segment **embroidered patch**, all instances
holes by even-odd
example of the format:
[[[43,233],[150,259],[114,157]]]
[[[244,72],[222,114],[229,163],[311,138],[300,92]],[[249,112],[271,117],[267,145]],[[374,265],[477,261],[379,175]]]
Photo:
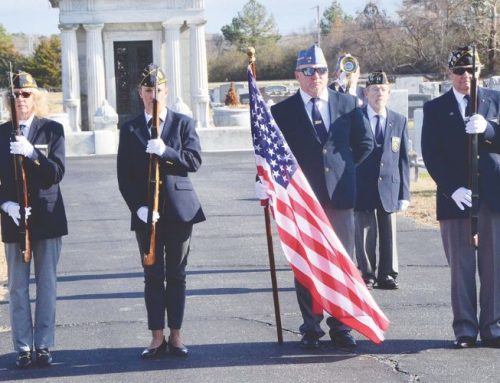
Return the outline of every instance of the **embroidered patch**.
[[[391,148],[393,152],[398,152],[400,148],[400,144],[401,140],[399,137],[391,137]]]

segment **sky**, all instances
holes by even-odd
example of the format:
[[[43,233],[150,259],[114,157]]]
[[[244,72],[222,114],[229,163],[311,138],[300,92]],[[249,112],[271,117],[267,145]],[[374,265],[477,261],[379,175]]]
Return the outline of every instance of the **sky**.
[[[50,35],[59,33],[58,9],[52,9],[48,0],[0,0],[0,22],[9,34],[22,32],[28,34]],[[316,7],[320,6],[320,17],[326,8],[332,4],[332,0],[258,0],[261,4],[265,6],[268,13],[273,15],[281,34],[309,31],[315,26],[317,11]],[[206,33],[219,33],[222,26],[231,23],[232,18],[236,17],[248,0],[205,0],[205,12],[207,20]],[[368,0],[338,0],[345,13],[353,15],[363,9]],[[400,5],[402,0],[374,0],[380,8],[386,10],[389,15],[394,16]]]

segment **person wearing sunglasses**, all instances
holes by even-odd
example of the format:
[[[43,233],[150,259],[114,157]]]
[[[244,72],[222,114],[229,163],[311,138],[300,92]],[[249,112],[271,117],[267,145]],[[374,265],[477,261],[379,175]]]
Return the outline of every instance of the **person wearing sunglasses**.
[[[328,88],[328,68],[322,49],[314,45],[299,52],[296,65],[295,76],[301,87],[296,94],[273,106],[271,112],[311,186],[348,254],[353,258],[354,248],[354,215],[353,210],[355,199],[355,166],[370,153],[373,145],[371,134],[363,124],[352,125],[348,113],[356,107],[356,100],[354,96],[333,91]],[[296,293],[303,320],[300,330],[302,337],[300,344],[304,349],[316,349],[320,347],[319,339],[325,334],[320,325],[323,315],[314,310],[311,296],[307,288],[295,280]],[[356,347],[356,342],[348,327],[333,317],[328,317],[326,322],[329,327],[329,334],[334,345],[341,347]],[[259,184],[256,184],[258,199],[268,198],[259,192]]]
[[[437,213],[444,250],[451,274],[451,301],[456,348],[474,348],[479,334],[483,346],[500,348],[500,244],[498,240],[500,236],[500,127],[497,122],[500,112],[500,92],[480,87],[477,94],[477,114],[470,115],[470,99],[473,57],[473,50],[469,46],[456,49],[450,54],[448,74],[453,88],[443,95],[425,104],[422,132],[422,154],[426,167],[437,186]],[[477,251],[472,242],[469,216],[471,204],[471,194],[468,177],[470,164],[468,150],[468,138],[470,134],[478,134],[479,202],[479,214],[478,221],[479,245]],[[480,280],[479,303],[480,311],[478,316],[476,281],[476,269]],[[477,55],[475,61],[478,68],[476,74],[479,79],[481,63]]]
[[[4,242],[8,271],[9,306],[14,349],[17,353],[16,364],[21,369],[29,366],[35,361],[40,366],[48,366],[53,362],[50,350],[54,345],[56,297],[56,270],[61,251],[62,237],[68,233],[67,223],[64,205],[59,185],[65,173],[65,143],[63,126],[57,122],[43,117],[45,110],[44,94],[38,89],[36,82],[29,73],[21,71],[13,74],[15,108],[21,132],[12,143],[10,137],[13,130],[12,121],[7,122],[0,126],[0,197],[2,240]],[[12,155],[23,155],[28,188],[28,196],[27,221],[29,229],[34,266],[36,289],[35,311],[33,320],[30,304],[29,288],[30,274],[30,263],[24,263],[19,251],[19,232],[20,206],[17,198]]]

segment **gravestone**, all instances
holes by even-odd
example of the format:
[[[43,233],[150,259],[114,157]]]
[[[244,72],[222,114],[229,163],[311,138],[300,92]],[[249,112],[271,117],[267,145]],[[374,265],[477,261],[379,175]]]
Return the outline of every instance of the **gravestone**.
[[[388,108],[405,116],[408,117],[408,90],[404,89],[391,89],[391,93],[388,102],[387,106]]]
[[[432,98],[438,97],[440,94],[440,82],[434,81],[433,82],[427,81],[429,82],[424,82],[419,85],[419,93],[430,95],[431,95]]]
[[[394,89],[406,89],[410,94],[413,93],[419,93],[419,88],[420,84],[424,82],[424,77],[422,76],[400,76],[396,78]]]
[[[419,93],[417,94],[409,94],[408,97],[408,118],[413,119],[414,117],[414,110],[419,109],[423,108],[424,103],[432,99],[432,96],[428,94],[423,94]]]
[[[413,113],[414,126],[412,138],[413,148],[417,154],[417,159],[421,159],[422,157],[421,142],[421,138],[423,119],[423,109],[415,109]]]

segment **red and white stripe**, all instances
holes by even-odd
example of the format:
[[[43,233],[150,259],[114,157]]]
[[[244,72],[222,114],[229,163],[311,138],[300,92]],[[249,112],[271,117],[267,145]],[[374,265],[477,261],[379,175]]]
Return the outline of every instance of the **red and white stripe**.
[[[258,174],[268,188],[269,200],[278,229],[281,244],[286,257],[300,283],[308,288],[314,300],[319,303],[326,312],[348,326],[361,333],[375,343],[384,341],[384,332],[388,329],[389,322],[372,297],[363,281],[359,272],[336,235],[328,219],[299,167],[285,190],[279,183],[274,182],[269,165],[262,156],[256,155],[256,161]]]

